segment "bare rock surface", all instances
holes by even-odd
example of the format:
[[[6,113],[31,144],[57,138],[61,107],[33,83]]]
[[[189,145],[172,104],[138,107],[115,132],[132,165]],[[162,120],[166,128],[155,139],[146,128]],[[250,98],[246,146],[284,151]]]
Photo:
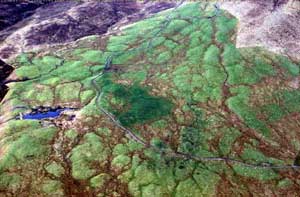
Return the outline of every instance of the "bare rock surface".
[[[300,189],[299,175],[300,163],[300,114],[299,63],[288,58],[260,48],[235,48],[238,19],[220,10],[218,5],[178,2],[174,9],[153,14],[175,4],[153,1],[132,3],[128,12],[122,4],[93,2],[80,2],[76,1],[51,4],[39,9],[30,17],[9,28],[12,33],[3,39],[18,49],[10,58],[22,51],[39,50],[24,54],[10,63],[15,69],[6,80],[9,90],[0,104],[0,196],[110,196],[121,197],[172,196],[176,197],[221,196],[298,196]],[[270,5],[270,10],[287,9],[284,1],[278,1],[275,6]]]
[[[89,35],[100,35],[106,33],[108,29],[122,19],[128,17],[130,22],[141,19],[149,14],[155,13],[168,8],[173,7],[176,3],[168,2],[146,2],[124,1],[113,1],[109,2],[93,1],[65,1],[61,2],[56,2],[45,5],[40,8],[35,10],[34,14],[0,32],[0,58],[6,60],[10,60],[20,53],[29,51],[42,49],[50,45],[67,43]],[[5,14],[9,16],[10,12]]]
[[[21,1],[20,3],[12,2],[0,2],[0,31],[5,29],[28,17],[35,13],[35,10],[43,5],[49,3],[47,2],[37,1],[33,2],[29,1]]]
[[[44,2],[36,2],[26,1],[18,3],[13,2],[9,3],[0,3],[0,94],[0,102],[8,90],[5,84],[6,79],[14,69],[1,60],[7,61],[11,60],[19,54],[23,52],[42,50],[47,50],[55,45],[59,45],[68,43],[90,35],[101,35],[105,33],[117,23],[124,24],[130,23],[141,19],[149,15],[175,6],[175,3],[169,2],[156,2],[114,1],[109,2],[91,1],[80,1]]]
[[[297,59],[300,59],[300,9],[298,1],[278,1],[275,5],[273,1],[261,1],[248,0],[244,1],[230,1],[222,3],[221,7],[239,19],[238,32],[236,43],[237,47],[247,47],[260,46],[274,52],[287,55]]]
[[[35,50],[40,48],[44,45],[68,42],[73,41],[84,36],[105,33],[109,27],[125,16],[136,12],[138,8],[136,2],[120,3],[104,3],[93,1],[86,2],[68,1],[62,2],[55,2],[36,10],[36,12],[31,16],[21,21],[15,25],[0,33],[0,39],[2,42],[0,49],[1,58],[7,59],[23,51],[28,51],[34,48]]]

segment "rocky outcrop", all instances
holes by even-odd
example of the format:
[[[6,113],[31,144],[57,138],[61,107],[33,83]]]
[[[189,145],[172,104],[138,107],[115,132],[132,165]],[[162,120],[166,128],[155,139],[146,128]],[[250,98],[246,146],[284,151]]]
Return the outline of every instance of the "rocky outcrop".
[[[106,33],[111,26],[123,20],[122,24],[125,24],[140,20],[149,15],[175,6],[174,2],[146,2],[124,1],[113,1],[104,3],[99,1],[63,1],[50,3],[46,1],[37,3],[33,2],[11,3],[0,3],[0,58],[8,62],[22,52],[28,52],[34,50],[44,49],[50,46],[62,44],[74,41],[80,38],[91,35],[100,35]],[[13,68],[1,60],[0,61],[0,102],[7,91],[7,86],[3,83],[13,70]]]
[[[1,60],[0,61],[0,101],[1,101],[7,92],[8,90],[7,86],[4,83],[4,79],[5,79],[10,75],[13,70],[13,67],[12,67]]]
[[[48,2],[28,2],[24,1],[26,2],[16,3],[14,2],[0,3],[0,31],[9,27],[26,18],[34,14],[35,10],[41,6],[47,3]]]
[[[236,44],[239,47],[247,47],[260,46],[277,53],[287,55],[300,60],[300,27],[299,23],[300,19],[300,13],[299,4],[297,9],[298,1],[279,1],[274,8],[274,2],[270,1],[265,1],[245,0],[247,1],[233,2],[229,1],[221,4],[221,7],[239,19],[239,23]]]
[[[284,9],[285,7],[286,11],[291,13],[296,12],[300,12],[300,1],[298,0],[289,0],[285,6]]]
[[[106,33],[109,28],[121,20],[127,18],[131,22],[139,20],[148,15],[174,6],[176,3],[160,2],[146,2],[124,1],[113,1],[109,2],[93,1],[62,1],[58,2],[54,2],[37,9],[33,15],[6,29],[0,33],[0,58],[7,60],[15,57],[18,53],[31,51],[32,49],[37,50],[50,45],[61,44],[73,41],[85,36],[94,35],[100,35]]]
[[[32,41],[27,40],[28,30],[15,44],[23,49],[30,50],[45,46],[49,47],[23,56],[12,64],[17,69],[7,80],[19,79],[28,80],[22,82],[16,81],[7,84],[10,89],[0,105],[0,196],[145,196],[188,196],[192,197],[207,196],[298,196],[300,189],[299,172],[300,114],[299,66],[288,58],[271,54],[265,50],[256,48],[240,49],[235,48],[236,25],[237,19],[219,10],[217,5],[213,5],[215,11],[212,16],[212,6],[204,7],[198,4],[183,4],[175,9],[148,16],[167,4],[136,3],[137,12],[123,17],[114,24],[102,18],[91,23],[112,24],[103,35],[85,37],[72,42],[73,37],[67,37],[71,42],[63,40],[65,33],[60,33],[61,22],[78,21],[76,14],[85,3],[78,3],[68,10],[77,9],[67,15],[61,12],[55,14],[55,10],[66,9],[68,2],[64,2],[65,7],[52,9],[52,13],[42,13],[47,20],[39,22],[40,26],[56,24],[56,33],[50,41],[46,32],[40,38],[41,30],[32,35]],[[32,28],[36,19],[33,14],[27,25]],[[68,31],[81,34],[63,23]],[[134,24],[132,22],[143,17],[148,18]],[[85,21],[81,26],[89,22],[83,16],[77,16]],[[22,46],[22,40],[32,47]],[[62,18],[72,16],[72,20]],[[19,25],[25,25],[23,20]],[[88,30],[89,26],[81,30]]]
[[[97,34],[102,34],[106,32],[108,28],[127,15],[133,14],[139,10],[136,3],[132,1],[124,3],[118,3],[110,2],[112,3],[91,2],[65,1],[63,2],[55,2],[36,10],[34,14],[17,24],[4,31],[0,34],[0,38],[3,42],[0,48],[0,54],[3,59],[7,59],[23,51],[31,50],[32,48],[37,49],[43,47],[43,45],[55,44],[69,42],[85,36]]]

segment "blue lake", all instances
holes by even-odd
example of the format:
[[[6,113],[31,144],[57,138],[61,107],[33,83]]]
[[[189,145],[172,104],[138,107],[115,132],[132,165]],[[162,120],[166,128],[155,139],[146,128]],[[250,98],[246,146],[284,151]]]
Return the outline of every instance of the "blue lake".
[[[64,111],[69,109],[67,108],[63,109],[52,109],[48,111],[37,112],[25,114],[21,117],[24,119],[32,119],[39,120],[49,118],[55,118],[59,116],[60,116],[60,114]]]

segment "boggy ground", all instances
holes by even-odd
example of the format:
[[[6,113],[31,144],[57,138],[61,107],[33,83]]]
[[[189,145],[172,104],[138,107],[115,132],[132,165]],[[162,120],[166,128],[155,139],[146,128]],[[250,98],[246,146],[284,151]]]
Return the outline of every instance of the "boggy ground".
[[[153,16],[107,36],[89,36],[63,48],[57,47],[45,52],[22,54],[14,62],[16,76],[27,81],[10,83],[10,89],[2,103],[1,110],[2,117],[0,151],[0,191],[2,196],[172,196],[178,197],[219,196],[297,196],[299,189],[299,171],[295,168],[270,168],[272,167],[298,164],[297,155],[300,147],[299,124],[300,119],[299,62],[256,48],[237,49],[235,45],[236,19],[224,12],[196,3],[180,5],[176,10],[160,12]],[[78,110],[64,114],[53,120],[13,120],[21,113],[25,113],[38,106],[56,106],[78,108]],[[203,158],[232,158],[239,162],[220,159],[216,161],[196,159]],[[70,115],[76,115],[75,119],[69,119]]]

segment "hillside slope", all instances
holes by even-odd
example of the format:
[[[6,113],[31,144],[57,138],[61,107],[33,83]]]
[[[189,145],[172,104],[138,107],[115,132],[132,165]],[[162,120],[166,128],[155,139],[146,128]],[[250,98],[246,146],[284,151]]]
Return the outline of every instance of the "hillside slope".
[[[4,196],[168,196],[183,197],[218,196],[297,196],[299,189],[299,161],[297,157],[300,146],[299,124],[300,118],[299,63],[287,58],[259,48],[247,48],[239,49],[235,47],[237,19],[225,12],[213,6],[206,7],[198,3],[186,3],[169,10],[160,12],[142,21],[118,28],[104,36],[90,36],[64,46],[54,46],[47,50],[22,54],[11,63],[16,67],[14,74],[20,81],[8,83],[10,90],[2,102],[1,108],[0,147],[0,194]]]

